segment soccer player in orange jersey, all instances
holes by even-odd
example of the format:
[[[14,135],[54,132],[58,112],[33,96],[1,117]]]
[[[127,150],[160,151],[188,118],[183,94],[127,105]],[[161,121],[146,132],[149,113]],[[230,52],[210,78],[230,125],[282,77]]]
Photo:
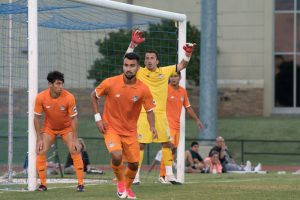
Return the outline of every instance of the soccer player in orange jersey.
[[[53,144],[57,135],[61,136],[63,141],[67,146],[72,157],[78,181],[77,191],[82,192],[84,191],[83,174],[83,163],[77,138],[77,111],[74,96],[63,88],[64,82],[64,74],[58,71],[52,71],[47,75],[48,84],[48,88],[37,95],[35,102],[34,113],[34,124],[37,136],[37,158],[36,162],[37,170],[41,183],[38,189],[40,191],[47,191],[46,178],[46,158],[47,152],[52,144]],[[40,124],[43,112],[45,113],[44,122],[42,128]]]
[[[91,99],[93,110],[95,114],[95,120],[99,132],[103,134],[106,146],[111,156],[111,166],[117,179],[117,194],[119,198],[135,199],[137,197],[131,189],[131,186],[138,169],[139,157],[139,146],[137,134],[137,121],[143,106],[147,113],[148,122],[154,138],[156,137],[155,118],[153,110],[155,106],[153,98],[148,87],[135,77],[139,67],[139,56],[134,53],[129,53],[124,56],[123,65],[123,74],[106,79],[96,87],[95,91],[91,95]],[[99,112],[99,100],[100,96],[105,96],[103,119]],[[125,156],[128,163],[124,176],[123,173],[123,156]]]
[[[181,78],[181,74],[179,70],[179,72],[174,72],[171,76],[169,80],[168,90],[167,105],[166,107],[167,117],[169,123],[171,139],[172,147],[172,151],[173,159],[179,143],[180,131],[180,118],[182,109],[182,105],[186,110],[186,111],[189,115],[195,122],[198,128],[201,129],[203,128],[203,125],[199,118],[198,118],[190,104],[187,94],[187,92],[184,88],[179,85],[179,82]],[[167,183],[165,180],[166,172],[163,159],[161,161],[160,170],[160,174],[159,181],[162,183]]]

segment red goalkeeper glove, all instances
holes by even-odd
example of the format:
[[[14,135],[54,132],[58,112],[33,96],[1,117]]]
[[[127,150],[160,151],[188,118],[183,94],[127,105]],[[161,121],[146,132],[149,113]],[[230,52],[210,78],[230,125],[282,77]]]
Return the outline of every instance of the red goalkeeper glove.
[[[145,41],[145,37],[144,39],[143,36],[142,36],[144,32],[139,30],[133,30],[132,33],[131,41],[130,46],[132,48],[134,48]]]
[[[185,55],[183,59],[188,62],[189,62],[190,59],[193,52],[196,47],[196,43],[186,43],[183,47],[183,48],[185,51]]]

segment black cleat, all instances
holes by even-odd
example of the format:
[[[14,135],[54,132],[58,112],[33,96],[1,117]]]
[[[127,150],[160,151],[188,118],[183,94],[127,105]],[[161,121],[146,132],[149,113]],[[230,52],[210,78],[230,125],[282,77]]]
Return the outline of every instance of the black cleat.
[[[173,181],[169,181],[171,184],[176,185],[182,185],[182,183],[181,182]]]
[[[178,182],[174,176],[175,175],[168,175],[170,176],[165,176],[165,181],[170,183],[174,185],[182,185],[182,183]]]
[[[47,187],[41,184],[38,188],[37,191],[47,191]]]
[[[80,192],[84,192],[84,185],[78,185],[77,187],[77,191]]]

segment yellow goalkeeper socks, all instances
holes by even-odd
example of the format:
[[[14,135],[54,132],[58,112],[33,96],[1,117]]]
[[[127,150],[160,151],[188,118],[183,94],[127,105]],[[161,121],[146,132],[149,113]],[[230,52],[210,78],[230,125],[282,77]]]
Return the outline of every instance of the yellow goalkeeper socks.
[[[173,163],[173,158],[171,149],[169,148],[162,147],[162,156],[166,171],[166,175],[173,175],[172,165]]]
[[[140,153],[139,167],[140,168],[141,168],[144,156],[144,150],[140,150],[139,155]]]
[[[172,152],[170,148],[168,148],[162,147],[162,156],[165,166],[172,166],[173,160]]]

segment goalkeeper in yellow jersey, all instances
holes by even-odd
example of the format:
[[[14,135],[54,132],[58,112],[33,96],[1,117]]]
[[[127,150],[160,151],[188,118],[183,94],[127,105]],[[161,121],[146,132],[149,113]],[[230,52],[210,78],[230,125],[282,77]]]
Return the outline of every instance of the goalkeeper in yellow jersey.
[[[182,47],[185,51],[185,55],[182,61],[176,65],[172,65],[163,67],[158,67],[159,61],[159,54],[155,51],[146,51],[144,63],[146,67],[141,67],[137,73],[137,78],[148,86],[156,102],[155,115],[155,126],[157,130],[158,137],[153,139],[152,133],[148,130],[150,130],[149,125],[147,119],[146,111],[142,109],[138,122],[138,138],[140,145],[140,154],[139,169],[134,181],[134,184],[140,184],[139,174],[143,159],[144,155],[144,149],[146,145],[153,142],[162,144],[162,150],[163,160],[166,167],[166,175],[165,180],[173,184],[181,184],[176,179],[173,173],[172,166],[173,162],[170,139],[170,134],[168,122],[166,112],[166,106],[168,90],[168,82],[169,78],[174,72],[183,70],[187,65],[189,61],[192,54],[194,48],[196,44],[187,43]],[[143,32],[139,30],[133,30],[131,41],[126,53],[133,52],[135,47],[146,40],[142,37]]]

